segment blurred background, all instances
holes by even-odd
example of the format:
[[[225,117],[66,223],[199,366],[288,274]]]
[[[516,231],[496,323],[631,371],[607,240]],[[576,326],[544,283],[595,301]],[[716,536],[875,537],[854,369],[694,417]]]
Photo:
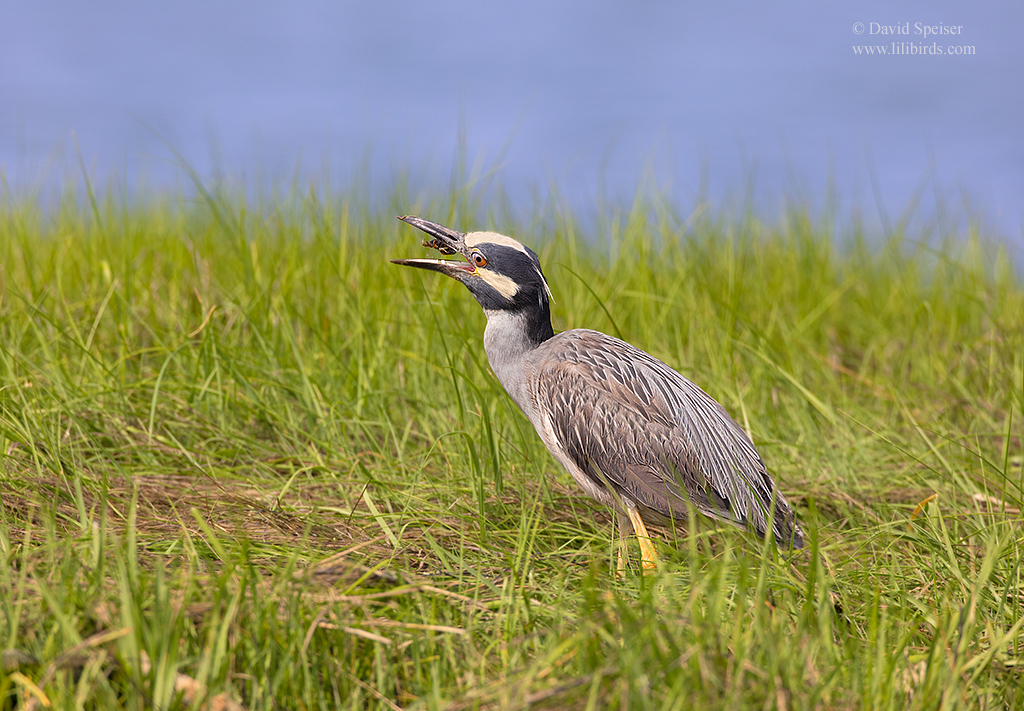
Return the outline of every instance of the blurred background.
[[[99,189],[139,192],[189,188],[188,165],[205,181],[233,181],[256,195],[270,195],[294,182],[383,195],[404,179],[413,192],[447,190],[456,165],[493,177],[512,202],[528,207],[556,187],[560,198],[581,212],[631,203],[638,190],[662,193],[685,210],[705,199],[718,208],[751,207],[769,221],[791,202],[887,230],[905,214],[947,230],[962,230],[972,220],[1020,253],[1024,220],[1024,54],[1019,36],[1024,23],[1024,3],[962,4],[950,0],[890,3],[733,2],[707,3],[520,0],[516,3],[443,2],[197,2],[156,3],[43,1],[0,4],[0,166],[8,195],[46,194],[87,175]],[[960,34],[923,38],[915,24],[961,27]],[[886,47],[887,55],[857,53],[855,46]],[[908,53],[934,43],[944,55]],[[880,34],[880,26],[907,28],[909,34]]]

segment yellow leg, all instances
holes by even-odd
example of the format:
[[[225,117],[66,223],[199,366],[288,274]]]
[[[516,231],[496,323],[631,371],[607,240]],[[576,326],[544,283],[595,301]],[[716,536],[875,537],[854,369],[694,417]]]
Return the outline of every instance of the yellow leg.
[[[641,551],[642,566],[644,570],[651,570],[656,569],[658,556],[656,550],[637,509],[632,507],[627,506],[625,508],[637,536]]]

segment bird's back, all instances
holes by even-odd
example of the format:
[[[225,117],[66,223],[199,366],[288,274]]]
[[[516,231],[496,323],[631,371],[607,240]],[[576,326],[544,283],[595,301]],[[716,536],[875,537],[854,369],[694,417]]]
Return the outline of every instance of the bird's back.
[[[530,354],[532,398],[543,421],[534,421],[542,437],[553,434],[568,459],[599,489],[613,488],[616,496],[625,496],[663,520],[684,520],[691,506],[708,516],[745,526],[764,538],[772,510],[774,535],[781,545],[803,546],[803,536],[789,505],[774,484],[750,438],[715,400],[669,366],[623,341],[593,330],[566,330],[543,343]]]

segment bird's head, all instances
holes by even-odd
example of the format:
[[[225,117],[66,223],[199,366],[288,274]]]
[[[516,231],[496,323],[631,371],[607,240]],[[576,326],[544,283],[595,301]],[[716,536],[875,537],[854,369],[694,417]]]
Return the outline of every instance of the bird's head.
[[[432,238],[422,243],[447,255],[460,254],[467,261],[438,259],[398,259],[392,263],[440,272],[463,283],[486,311],[519,311],[540,312],[546,318],[549,308],[550,291],[541,269],[537,254],[512,238],[492,232],[472,232],[464,234],[436,223],[415,216],[400,216],[399,219],[423,231]]]

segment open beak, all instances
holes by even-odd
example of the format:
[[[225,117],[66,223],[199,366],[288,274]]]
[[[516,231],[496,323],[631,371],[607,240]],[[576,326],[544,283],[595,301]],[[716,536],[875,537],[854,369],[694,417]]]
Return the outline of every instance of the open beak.
[[[465,243],[465,235],[448,227],[414,216],[399,216],[398,219],[420,229],[433,239],[423,241],[423,246],[433,248],[446,255],[460,254],[467,258],[469,250]],[[461,281],[463,277],[476,271],[475,266],[470,262],[436,259],[398,259],[390,261],[396,264],[436,271]]]

